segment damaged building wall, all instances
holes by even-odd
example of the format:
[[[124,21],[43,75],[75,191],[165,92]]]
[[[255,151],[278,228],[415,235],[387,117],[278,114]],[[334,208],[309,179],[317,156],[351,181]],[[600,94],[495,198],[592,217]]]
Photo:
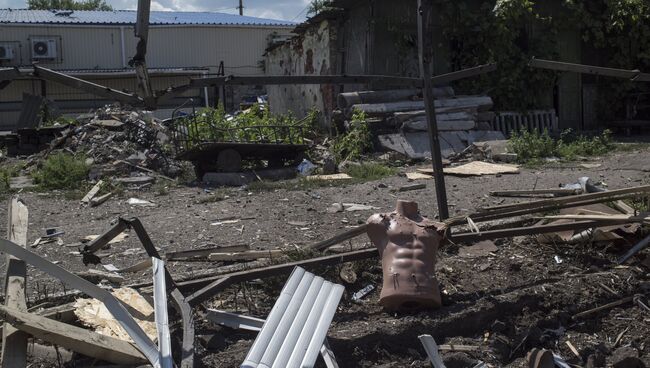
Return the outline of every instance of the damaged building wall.
[[[280,46],[268,49],[266,55],[266,72],[270,75],[323,75],[336,74],[335,55],[333,51],[337,42],[337,27],[332,25],[335,21],[327,20],[322,22],[316,27],[311,27],[299,36]],[[286,113],[290,111],[298,117],[304,117],[313,107],[324,113],[323,120],[328,122],[335,104],[335,85],[282,85],[267,87],[270,108],[273,113]]]

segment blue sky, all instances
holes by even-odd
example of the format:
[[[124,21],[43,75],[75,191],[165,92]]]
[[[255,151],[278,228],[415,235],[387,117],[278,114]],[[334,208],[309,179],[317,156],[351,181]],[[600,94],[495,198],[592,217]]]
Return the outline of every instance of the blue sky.
[[[243,0],[244,4],[244,14],[246,15],[266,18],[288,20],[301,21],[305,19],[306,8],[310,1],[308,0]],[[238,0],[152,0],[152,10],[181,11],[216,11],[228,13],[237,13]],[[137,4],[137,0],[105,0],[115,9],[136,9]],[[26,8],[26,0],[0,0],[0,8]]]

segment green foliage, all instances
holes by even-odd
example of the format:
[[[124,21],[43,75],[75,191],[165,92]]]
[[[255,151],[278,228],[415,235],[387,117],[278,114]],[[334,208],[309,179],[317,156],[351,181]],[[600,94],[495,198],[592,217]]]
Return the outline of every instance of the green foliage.
[[[650,3],[646,0],[601,0],[594,2],[588,2],[573,0],[565,0],[563,4],[567,10],[567,15],[566,23],[580,25],[584,42],[594,47],[605,66],[624,69],[638,69],[646,71],[650,68]],[[633,83],[623,79],[607,78],[597,78],[599,97],[598,109],[602,120],[610,120],[625,115],[626,96],[633,90]]]
[[[73,0],[28,0],[28,8],[34,10],[95,10],[110,11],[114,9],[103,0],[87,0],[78,2]]]
[[[387,177],[395,175],[397,173],[397,169],[380,164],[376,163],[364,163],[360,165],[351,165],[346,171],[346,173],[356,179],[365,181],[369,181],[378,180]]]
[[[8,193],[10,190],[10,178],[19,176],[22,169],[22,165],[5,165],[2,167],[0,167],[0,193]]]
[[[82,186],[88,174],[89,168],[85,162],[85,158],[81,156],[75,156],[65,153],[58,153],[49,156],[45,161],[40,164],[38,169],[32,175],[35,183],[40,185],[43,189],[76,189]]]
[[[338,136],[334,141],[332,145],[333,152],[339,162],[346,160],[356,160],[360,158],[362,154],[372,150],[372,141],[373,137],[368,124],[365,113],[360,111],[355,111],[349,124],[349,128],[346,134]]]
[[[332,9],[332,0],[311,0],[307,12],[307,16],[313,16],[318,14],[324,11]]]
[[[311,111],[303,120],[297,120],[291,113],[284,115],[272,115],[266,105],[255,104],[249,109],[231,118],[227,117],[222,104],[215,108],[207,108],[200,111],[196,117],[190,117],[180,120],[180,124],[188,127],[187,133],[190,145],[206,142],[224,142],[228,141],[297,144],[302,144],[307,135],[313,135],[318,117],[318,111]]]
[[[560,49],[557,40],[568,36],[565,30],[579,30],[586,45],[594,48],[600,59],[592,63],[615,68],[646,70],[650,68],[650,3],[646,0],[597,0],[593,1],[563,0],[557,8],[553,2],[526,0],[496,0],[475,6],[463,1],[441,0],[437,2],[443,35],[450,47],[451,69],[457,70],[490,62],[498,63],[498,70],[478,77],[459,81],[454,84],[459,93],[489,93],[494,100],[496,110],[521,110],[550,107],[552,102],[548,92],[555,82],[556,73],[527,67],[530,57],[558,60]],[[625,97],[632,89],[633,84],[623,79],[609,78],[598,78],[599,111],[601,120],[610,120],[625,113]]]
[[[547,130],[541,133],[536,130],[531,132],[526,130],[521,132],[513,132],[509,141],[509,147],[512,152],[517,154],[519,161],[523,163],[533,162],[540,159],[554,157],[570,160],[574,159],[579,156],[593,156],[605,154],[614,148],[611,138],[611,131],[605,130],[601,135],[590,138],[580,135],[574,135],[571,130],[564,131],[559,139],[555,139],[550,136]]]
[[[532,0],[498,0],[494,2],[482,2],[479,7],[468,6],[467,2],[448,0],[439,1],[443,35],[450,45],[451,69],[457,70],[495,61],[498,65],[497,70],[479,77],[458,81],[455,86],[460,93],[489,93],[494,100],[496,109],[519,110],[547,107],[551,101],[545,95],[554,84],[555,74],[546,70],[528,68],[527,64],[532,57],[556,59],[556,45],[554,39],[558,32],[553,28],[551,18],[542,16],[536,9]]]

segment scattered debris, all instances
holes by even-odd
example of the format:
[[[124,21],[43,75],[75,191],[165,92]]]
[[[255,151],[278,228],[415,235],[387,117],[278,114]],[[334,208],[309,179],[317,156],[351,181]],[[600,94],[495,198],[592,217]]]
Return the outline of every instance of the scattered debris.
[[[82,203],[87,204],[98,194],[104,184],[104,180],[99,180],[91,189],[81,200]]]
[[[147,200],[145,200],[134,198],[130,198],[125,202],[130,205],[143,206],[155,206],[155,204],[154,203]]]
[[[375,289],[375,285],[369,284],[360,290],[356,292],[352,295],[352,300],[356,302],[360,301],[360,300],[366,296]]]
[[[399,192],[403,192],[415,190],[424,189],[426,188],[426,184],[409,184],[411,185],[407,185],[399,187],[397,191]]]
[[[433,176],[428,174],[426,174],[418,171],[416,172],[409,172],[405,174],[408,180],[424,180],[433,179]]]
[[[520,172],[518,166],[510,165],[496,164],[479,161],[474,161],[466,164],[454,167],[444,168],[443,170],[445,174],[463,176],[478,176],[487,175],[510,174],[517,174]]]

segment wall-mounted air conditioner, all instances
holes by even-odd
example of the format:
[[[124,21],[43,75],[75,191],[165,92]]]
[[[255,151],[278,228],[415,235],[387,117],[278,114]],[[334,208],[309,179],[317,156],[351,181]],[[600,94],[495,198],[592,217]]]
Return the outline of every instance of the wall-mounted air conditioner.
[[[57,58],[57,42],[56,38],[34,37],[30,38],[31,46],[31,51],[32,59],[53,59]]]
[[[2,61],[6,61],[14,59],[15,56],[14,47],[13,45],[4,43],[0,43],[0,60]]]

